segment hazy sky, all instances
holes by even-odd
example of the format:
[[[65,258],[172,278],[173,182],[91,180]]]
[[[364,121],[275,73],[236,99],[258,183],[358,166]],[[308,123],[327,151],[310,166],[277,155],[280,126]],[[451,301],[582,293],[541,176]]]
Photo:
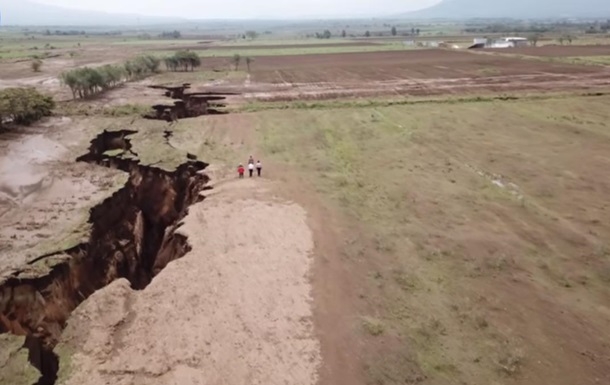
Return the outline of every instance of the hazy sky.
[[[200,18],[232,18],[271,17],[292,18],[296,17],[319,16],[337,17],[342,16],[372,16],[399,13],[422,8],[440,2],[440,0],[33,0],[37,2],[77,9],[93,10],[117,13],[133,13],[145,15],[182,17],[195,19]]]

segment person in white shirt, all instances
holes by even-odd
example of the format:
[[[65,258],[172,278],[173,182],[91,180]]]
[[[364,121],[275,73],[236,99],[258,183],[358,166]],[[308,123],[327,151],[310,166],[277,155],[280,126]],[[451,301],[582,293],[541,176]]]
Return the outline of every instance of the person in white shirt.
[[[260,160],[258,160],[256,164],[256,168],[258,177],[262,176],[261,175],[262,168],[262,164]]]
[[[255,169],[254,163],[249,163],[248,166],[249,173],[249,177],[252,177],[253,175],[254,167]]]

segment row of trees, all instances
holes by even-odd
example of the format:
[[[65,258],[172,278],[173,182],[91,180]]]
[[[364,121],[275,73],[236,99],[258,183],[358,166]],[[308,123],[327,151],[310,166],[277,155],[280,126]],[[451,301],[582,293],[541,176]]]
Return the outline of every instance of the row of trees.
[[[69,87],[74,98],[87,98],[110,89],[114,88],[127,81],[131,81],[143,78],[159,71],[160,61],[156,56],[147,55],[138,57],[136,59],[128,61],[122,65],[105,65],[100,67],[94,68],[85,67],[72,70],[62,73],[60,77],[63,84]]]
[[[8,88],[0,91],[0,128],[5,124],[10,122],[18,124],[30,124],[46,116],[51,116],[55,103],[52,97],[41,94],[33,88]]]
[[[571,45],[575,37],[569,34],[567,34],[559,37],[558,40],[561,45],[564,45],[566,42]]]
[[[599,23],[595,23],[589,26],[588,27],[585,31],[586,34],[606,33],[610,32],[610,20],[607,20],[607,21]]]
[[[167,70],[176,72],[179,71],[194,71],[194,69],[200,67],[202,63],[200,57],[195,52],[189,51],[178,51],[172,56],[167,57],[163,59],[164,64]],[[239,70],[239,67],[243,60],[246,65],[249,73],[253,59],[249,57],[245,57],[245,58],[238,54],[234,54],[232,61],[235,71]]]
[[[234,65],[235,71],[237,71],[242,61],[242,56],[238,54],[235,54],[232,59]],[[250,72],[251,65],[254,60],[253,59],[249,57],[245,57],[243,60],[245,61],[247,68],[248,72]]]
[[[321,33],[317,32],[315,34],[316,38],[321,39],[330,39],[332,36],[332,34],[329,29],[325,30]]]
[[[165,66],[168,71],[187,71],[190,69],[192,71],[197,67],[201,66],[201,60],[199,56],[194,52],[190,51],[177,51],[173,56],[167,57],[163,59]]]
[[[411,27],[410,33],[406,32],[402,33],[403,36],[415,35],[419,36],[421,32],[422,31],[418,28],[413,27],[412,29]],[[390,32],[392,36],[396,36],[398,35],[398,31],[396,27],[394,26],[392,26]]]
[[[163,31],[162,33],[158,35],[161,38],[165,38],[178,39],[182,37],[181,32],[177,30],[173,30],[175,31]]]
[[[330,30],[324,30],[322,33],[318,32],[315,33],[315,37],[319,39],[329,39],[333,36]],[[403,36],[420,35],[420,28],[411,28],[411,31],[402,33]],[[394,25],[389,32],[393,36],[398,36],[398,31]],[[341,37],[346,38],[348,35],[346,30],[341,30]],[[371,37],[372,33],[368,30],[364,32],[364,37]],[[382,32],[376,32],[376,36],[382,36],[385,34]],[[355,37],[352,33],[350,36]],[[309,38],[312,35],[308,35]]]

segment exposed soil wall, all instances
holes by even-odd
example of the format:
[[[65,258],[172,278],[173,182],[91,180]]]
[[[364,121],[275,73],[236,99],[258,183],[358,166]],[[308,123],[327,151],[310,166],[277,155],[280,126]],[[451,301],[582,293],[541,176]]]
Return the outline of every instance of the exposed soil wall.
[[[173,105],[167,104],[160,104],[152,106],[154,112],[145,116],[145,118],[163,120],[171,122],[179,119],[195,117],[203,115],[226,114],[224,107],[226,107],[225,100],[227,95],[235,95],[231,93],[221,93],[199,92],[187,93],[186,91],[190,88],[190,84],[187,83],[180,86],[150,86],[150,88],[165,90],[165,96],[172,99],[176,100]]]
[[[90,211],[91,234],[88,242],[56,254],[40,257],[31,262],[49,269],[47,273],[39,276],[23,278],[17,273],[0,284],[0,333],[10,333],[27,336],[25,346],[30,352],[29,361],[43,374],[38,384],[44,385],[55,383],[59,360],[52,352],[72,311],[85,299],[93,293],[118,278],[125,278],[130,281],[134,289],[142,289],[170,262],[185,255],[190,249],[186,237],[177,233],[181,220],[186,216],[189,206],[203,199],[199,193],[204,190],[209,178],[201,172],[209,165],[198,160],[187,160],[172,173],[154,167],[141,165],[132,151],[128,137],[134,131],[104,132],[92,141],[89,153],[77,159],[128,172],[130,176],[125,186]],[[112,157],[108,153],[114,150],[123,150],[132,154],[134,159]]]

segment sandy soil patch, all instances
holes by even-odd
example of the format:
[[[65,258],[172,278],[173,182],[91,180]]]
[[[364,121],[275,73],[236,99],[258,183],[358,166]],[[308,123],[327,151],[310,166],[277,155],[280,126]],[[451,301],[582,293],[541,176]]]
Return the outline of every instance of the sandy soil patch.
[[[172,263],[142,292],[131,292],[126,281],[118,281],[93,295],[75,311],[64,334],[64,344],[59,348],[75,350],[71,365],[74,369],[66,384],[278,384],[313,385],[317,380],[317,369],[320,362],[319,345],[313,334],[309,273],[313,244],[312,235],[306,223],[306,213],[298,205],[274,199],[269,182],[258,180],[227,181],[201,204],[193,206],[183,228],[194,250],[183,258]]]
[[[75,154],[85,151],[85,141],[80,139],[79,129],[67,130],[77,124],[68,118],[52,118],[39,123],[22,132],[6,133],[0,136],[0,276],[17,268],[23,268],[31,259],[47,253],[76,245],[80,240],[78,232],[84,230],[89,208],[112,193],[115,178],[119,176],[119,171],[96,167],[88,164],[74,162]]]

